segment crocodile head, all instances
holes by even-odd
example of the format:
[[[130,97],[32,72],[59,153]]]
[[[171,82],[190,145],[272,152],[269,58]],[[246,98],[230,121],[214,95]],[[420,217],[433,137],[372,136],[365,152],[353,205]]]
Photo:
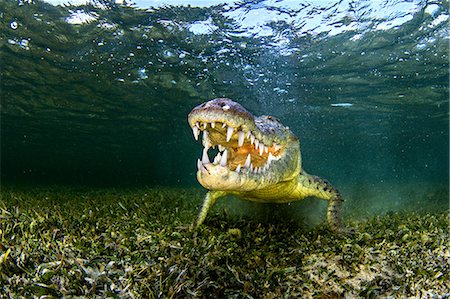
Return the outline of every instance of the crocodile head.
[[[210,190],[233,191],[237,192],[250,191],[255,191],[269,187],[281,182],[292,180],[298,176],[301,166],[299,139],[286,127],[273,117],[269,116],[255,117],[241,105],[229,99],[223,98],[218,98],[199,105],[192,110],[188,117],[188,121],[193,131],[194,136],[197,141],[202,131],[203,149],[202,158],[197,160],[197,178],[201,185]],[[208,150],[216,152],[211,154]],[[210,159],[212,155],[216,156]]]

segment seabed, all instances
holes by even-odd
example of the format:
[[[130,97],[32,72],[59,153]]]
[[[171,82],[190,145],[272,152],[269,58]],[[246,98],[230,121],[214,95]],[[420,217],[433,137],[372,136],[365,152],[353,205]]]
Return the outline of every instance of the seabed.
[[[389,213],[364,219],[346,219],[346,225],[354,229],[356,233],[348,235],[336,235],[328,231],[324,224],[307,230],[297,223],[285,221],[266,223],[247,217],[232,218],[217,207],[210,212],[204,225],[197,229],[191,227],[205,192],[197,189],[90,190],[58,187],[25,189],[2,187],[0,206],[0,298],[281,298],[450,298],[449,257],[449,211]]]

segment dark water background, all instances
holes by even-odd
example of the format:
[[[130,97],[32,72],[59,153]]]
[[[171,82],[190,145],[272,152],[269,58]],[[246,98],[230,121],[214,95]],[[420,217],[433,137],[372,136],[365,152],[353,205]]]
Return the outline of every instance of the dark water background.
[[[55,6],[44,2],[0,0],[1,92],[1,183],[40,183],[100,186],[196,186],[196,159],[201,155],[201,146],[194,140],[186,119],[188,112],[197,104],[216,97],[229,97],[241,103],[256,115],[270,114],[279,118],[301,138],[304,167],[308,172],[325,177],[343,190],[347,198],[368,195],[393,198],[402,188],[409,191],[399,196],[406,200],[412,196],[431,199],[436,186],[444,186],[444,196],[440,193],[440,200],[448,201],[449,161],[449,71],[448,1],[240,1],[203,7],[167,5],[144,9],[95,1],[90,5]],[[75,14],[89,16],[85,22],[78,22]]]

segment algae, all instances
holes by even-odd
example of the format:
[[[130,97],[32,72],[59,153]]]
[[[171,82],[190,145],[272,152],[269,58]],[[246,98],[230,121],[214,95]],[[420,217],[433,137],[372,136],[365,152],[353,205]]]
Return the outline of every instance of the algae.
[[[3,187],[1,192],[0,213],[0,298],[53,298],[57,297],[122,298],[311,298],[345,298],[410,297],[443,298],[450,296],[449,271],[449,224],[448,211],[434,212],[407,212],[389,213],[364,219],[347,219],[347,224],[356,230],[353,235],[336,235],[329,232],[324,224],[307,231],[295,222],[260,222],[242,217],[235,219],[214,209],[205,224],[198,229],[191,229],[205,192],[198,189],[157,188],[129,190],[104,189],[100,190],[65,188],[60,187],[23,189]]]

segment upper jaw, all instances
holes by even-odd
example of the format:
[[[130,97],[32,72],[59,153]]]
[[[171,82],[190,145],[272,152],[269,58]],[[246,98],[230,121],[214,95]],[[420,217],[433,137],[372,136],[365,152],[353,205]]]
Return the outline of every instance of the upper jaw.
[[[222,131],[224,138],[226,135],[226,143],[230,140],[239,141],[239,133],[243,132],[245,137],[248,138],[252,136],[261,143],[261,142],[269,147],[274,144],[279,144],[283,142],[282,138],[278,138],[277,134],[268,135],[262,132],[255,122],[255,117],[240,104],[226,98],[219,98],[201,104],[194,108],[188,115],[188,122],[193,130],[194,136],[198,141],[198,136],[201,130],[206,130],[208,125],[219,132],[221,127],[216,126],[219,122],[221,126],[227,130]]]
[[[254,116],[241,105],[229,99],[223,98],[218,98],[201,104],[196,107],[189,113],[188,118],[189,124],[193,127],[196,122],[208,123],[211,120],[225,123],[229,126],[236,128],[241,126],[247,130],[253,130],[255,126],[254,121]]]

